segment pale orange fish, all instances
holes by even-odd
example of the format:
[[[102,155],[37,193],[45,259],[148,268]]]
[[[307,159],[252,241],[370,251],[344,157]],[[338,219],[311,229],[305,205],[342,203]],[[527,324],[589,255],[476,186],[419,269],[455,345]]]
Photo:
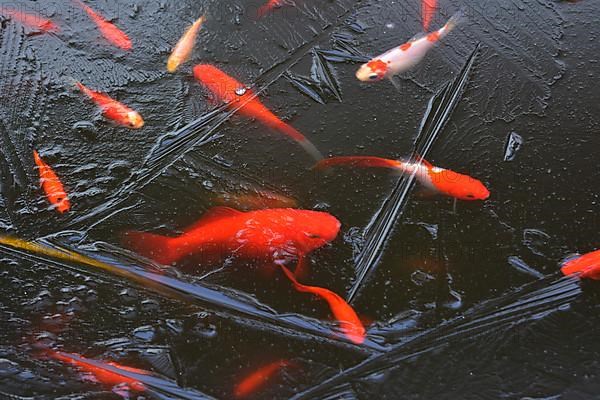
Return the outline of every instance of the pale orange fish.
[[[259,368],[255,371],[243,378],[234,388],[234,396],[238,398],[243,398],[255,393],[271,380],[277,372],[286,367],[290,366],[290,361],[282,359],[270,363]]]
[[[205,15],[203,15],[194,22],[183,35],[178,42],[175,47],[167,62],[167,71],[171,73],[175,72],[179,66],[188,60],[193,49],[199,31],[205,20]]]
[[[129,37],[111,22],[107,20],[80,0],[73,0],[85,10],[88,15],[94,22],[97,26],[105,39],[114,45],[124,50],[128,51],[132,49],[132,43]]]
[[[70,207],[70,201],[59,178],[50,166],[43,161],[36,150],[33,151],[34,160],[38,168],[40,177],[40,183],[50,203],[55,206],[56,210],[62,213],[69,211]]]
[[[437,0],[422,0],[422,23],[424,31],[428,31],[431,21],[437,9]]]
[[[76,86],[99,106],[103,115],[121,125],[134,129],[138,129],[144,127],[144,121],[140,114],[123,104],[105,94],[91,90],[79,82],[75,82]]]
[[[9,17],[13,20],[29,28],[35,29],[45,33],[55,33],[60,30],[58,26],[54,22],[49,19],[44,18],[39,15],[27,13],[9,8],[0,7],[0,15],[3,15]]]

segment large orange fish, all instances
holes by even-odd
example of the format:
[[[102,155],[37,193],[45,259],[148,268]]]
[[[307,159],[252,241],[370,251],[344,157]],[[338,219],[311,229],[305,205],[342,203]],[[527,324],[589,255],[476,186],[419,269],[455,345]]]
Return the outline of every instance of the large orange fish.
[[[76,82],[77,87],[99,106],[103,115],[121,125],[134,129],[138,129],[144,127],[144,121],[140,114],[105,94],[91,90],[79,82]]]
[[[197,222],[184,230],[180,236],[170,237],[141,232],[127,232],[124,238],[127,246],[142,255],[165,265],[171,265],[191,255],[203,262],[210,263],[220,262],[231,256],[247,260],[257,260],[269,264],[285,262],[294,258],[302,264],[306,256],[314,250],[321,247],[335,239],[340,229],[340,222],[333,216],[327,213],[307,210],[285,209],[269,209],[245,212],[226,207],[215,207],[210,210]]]
[[[335,293],[325,288],[304,285],[298,282],[293,274],[285,266],[280,265],[284,273],[293,284],[297,291],[313,294],[325,300],[328,304],[335,319],[339,322],[341,330],[348,339],[354,343],[359,344],[364,342],[366,333],[365,329],[360,319],[354,310],[345,300]]]
[[[13,20],[29,28],[38,30],[45,33],[55,33],[60,30],[58,26],[54,22],[49,19],[44,18],[39,15],[35,14],[31,14],[9,8],[0,7],[0,15],[3,15],[9,17]]]
[[[434,16],[437,10],[437,0],[421,0],[422,4],[422,24],[424,31],[428,31],[430,23]]]
[[[344,157],[334,157],[323,160],[317,163],[314,168],[319,169],[323,169],[341,165],[349,165],[365,167],[374,167],[394,169],[406,174],[415,174],[416,179],[426,188],[434,192],[462,200],[486,200],[490,195],[489,191],[482,182],[472,177],[449,170],[433,166],[423,158],[420,162],[407,162],[376,157],[364,156],[346,156]]]
[[[129,37],[111,22],[105,19],[104,17],[97,13],[91,8],[85,4],[80,0],[73,0],[85,10],[88,15],[94,22],[97,26],[105,39],[117,47],[127,51],[132,50],[132,43]]]
[[[187,61],[193,49],[199,31],[205,20],[205,16],[203,15],[194,22],[187,30],[177,43],[167,62],[167,71],[171,73],[175,72],[179,66]]]
[[[270,363],[261,367],[242,379],[234,388],[234,396],[238,398],[248,397],[246,396],[253,394],[260,389],[272,379],[277,372],[286,367],[290,366],[290,361],[282,359]]]
[[[48,355],[62,362],[71,364],[81,369],[94,375],[101,383],[113,386],[125,383],[133,390],[142,392],[146,390],[145,384],[131,377],[125,372],[131,372],[142,375],[149,375],[148,371],[138,369],[124,366],[111,362],[105,363],[87,359],[79,355],[58,351],[50,351]]]
[[[214,66],[206,64],[201,64],[194,67],[194,77],[215,96],[220,101],[227,102],[230,108],[234,109],[241,107],[238,111],[240,114],[250,118],[254,118],[270,128],[282,132],[300,144],[311,156],[317,160],[322,159],[322,156],[316,148],[304,135],[294,128],[280,119],[262,104],[255,96],[253,92],[244,85]]]
[[[68,197],[60,180],[52,168],[43,161],[35,149],[33,153],[34,160],[38,168],[41,186],[45,192],[50,203],[61,213],[69,211],[70,207],[70,202]]]
[[[588,278],[594,280],[600,280],[600,250],[597,250],[572,259],[564,263],[560,271],[565,275],[570,275],[579,274],[579,278]]]

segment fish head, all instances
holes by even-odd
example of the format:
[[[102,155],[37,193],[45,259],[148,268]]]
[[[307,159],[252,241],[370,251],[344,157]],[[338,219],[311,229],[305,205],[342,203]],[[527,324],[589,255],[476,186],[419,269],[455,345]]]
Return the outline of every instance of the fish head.
[[[139,129],[143,127],[144,125],[144,121],[140,114],[135,111],[130,111],[129,113],[128,111],[126,118],[127,118],[127,122],[130,127],[135,129]]]
[[[178,57],[172,56],[168,58],[167,65],[167,71],[170,73],[174,73],[180,65],[181,61]]]
[[[66,194],[62,193],[61,193],[50,196],[50,200],[56,210],[61,213],[65,213],[65,212],[69,211],[71,206],[70,201]]]
[[[460,174],[456,174],[459,178],[449,187],[448,192],[452,197],[462,200],[468,201],[485,200],[489,198],[490,192],[482,182],[469,176]]]
[[[293,228],[297,235],[297,240],[301,245],[302,249],[307,253],[321,247],[334,240],[338,235],[341,225],[340,221],[335,217],[329,213],[316,211],[302,210],[294,219],[294,226]]]
[[[373,82],[381,80],[386,76],[388,69],[388,64],[380,59],[374,59],[369,62],[362,65],[356,73],[356,77],[361,81],[366,82]]]

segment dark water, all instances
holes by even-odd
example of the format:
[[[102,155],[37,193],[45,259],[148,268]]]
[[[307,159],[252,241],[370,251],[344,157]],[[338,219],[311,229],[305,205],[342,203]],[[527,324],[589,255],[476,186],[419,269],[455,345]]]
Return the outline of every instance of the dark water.
[[[339,337],[324,305],[292,291],[283,276],[267,278],[244,265],[205,266],[203,276],[167,273],[161,282],[176,291],[166,292],[73,260],[66,261],[0,246],[0,392],[39,399],[119,398],[110,387],[86,380],[75,368],[38,356],[41,345],[153,371],[165,381],[150,396],[166,398],[232,397],[235,384],[258,367],[280,359],[293,360],[293,366],[279,373],[254,398],[310,398],[495,399],[585,399],[597,397],[599,348],[598,285],[559,278],[559,263],[566,255],[597,249],[600,175],[598,166],[600,93],[593,87],[598,74],[600,4],[596,2],[515,1],[443,2],[433,24],[438,27],[459,8],[466,14],[462,24],[413,71],[401,76],[396,87],[387,81],[363,85],[353,75],[361,61],[405,41],[420,30],[419,2],[298,0],[257,21],[258,1],[97,1],[88,3],[128,33],[135,47],[129,55],[105,43],[87,16],[73,3],[49,0],[1,3],[51,18],[63,28],[57,35],[37,34],[6,18],[0,31],[0,222],[5,233],[55,247],[68,248],[143,276],[157,270],[120,248],[120,234],[127,229],[173,232],[195,221],[223,195],[267,190],[296,198],[301,208],[326,210],[342,220],[342,232],[333,244],[312,254],[311,282],[343,294],[357,288],[352,303],[359,314],[373,321],[365,344],[357,347]],[[297,145],[251,121],[217,107],[190,74],[195,63],[211,63],[258,89],[266,106],[298,128],[326,155],[374,155],[396,159],[427,147],[427,158],[437,165],[474,175],[488,186],[493,196],[483,203],[459,203],[454,213],[452,200],[424,198],[414,191],[402,198],[403,181],[379,171],[340,169],[326,176],[310,171],[312,161]],[[119,128],[98,117],[95,106],[70,86],[74,78],[139,110],[147,125],[137,132]],[[61,177],[72,199],[73,211],[63,216],[48,208],[31,155],[35,147]],[[184,28],[204,12],[208,14],[192,59],[173,75],[165,73],[165,61]],[[355,284],[355,264],[366,278]]]

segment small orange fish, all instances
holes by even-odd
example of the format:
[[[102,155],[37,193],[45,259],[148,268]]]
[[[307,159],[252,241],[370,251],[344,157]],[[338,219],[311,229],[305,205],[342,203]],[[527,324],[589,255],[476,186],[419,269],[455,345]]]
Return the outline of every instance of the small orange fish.
[[[432,19],[437,9],[437,0],[422,0],[422,25],[425,32],[427,32]]]
[[[175,72],[179,66],[188,60],[195,44],[197,35],[205,20],[205,16],[203,15],[193,23],[179,40],[171,54],[167,62],[167,71],[171,73]]]
[[[366,334],[365,329],[360,319],[354,310],[345,300],[335,293],[327,289],[319,287],[303,285],[297,281],[293,273],[283,265],[279,265],[288,279],[290,280],[296,289],[301,292],[311,293],[325,300],[328,304],[333,315],[339,323],[342,331],[349,340],[356,344],[360,344],[364,342]]]
[[[132,50],[132,43],[128,36],[111,22],[106,20],[105,18],[97,13],[91,8],[85,4],[80,0],[74,0],[77,4],[81,6],[98,27],[105,39],[117,47],[127,51]]]
[[[39,15],[31,14],[16,10],[13,9],[0,7],[0,15],[4,15],[9,17],[13,20],[20,23],[25,26],[29,28],[35,29],[45,33],[57,33],[60,29],[54,22],[49,19],[44,18]]]
[[[596,250],[565,262],[560,271],[565,275],[570,275],[579,274],[580,278],[588,278],[594,280],[600,280],[600,250]]]
[[[34,159],[39,171],[41,188],[43,188],[50,203],[61,213],[69,211],[70,207],[70,202],[62,184],[60,180],[50,166],[43,161],[35,149],[33,152]]]
[[[128,376],[127,372],[131,372],[135,374],[144,375],[149,375],[150,372],[134,368],[123,366],[113,362],[106,363],[87,359],[79,355],[56,351],[50,351],[49,355],[57,360],[74,365],[79,368],[94,375],[101,383],[113,386],[125,383],[134,391],[143,392],[147,390],[146,386],[141,382],[132,377]],[[119,373],[120,370],[125,373]]]
[[[278,371],[291,365],[288,360],[281,359],[283,360],[278,360],[263,366],[249,375],[245,377],[235,386],[234,395],[237,398],[245,397],[254,393],[266,384]]]
[[[260,18],[271,12],[276,8],[280,7],[284,4],[283,0],[268,0],[265,4],[260,7],[257,12],[257,17]]]
[[[395,169],[408,174],[415,173],[415,177],[425,188],[441,194],[462,200],[485,200],[489,197],[490,193],[482,182],[472,177],[449,170],[433,166],[423,158],[420,162],[407,162],[376,157],[364,156],[346,156],[344,157],[334,157],[320,161],[313,167],[316,169],[323,169],[339,165],[351,165],[365,167],[374,167]]]
[[[139,113],[133,110],[105,94],[91,90],[79,82],[76,82],[77,87],[99,106],[103,115],[121,125],[134,129],[138,129],[144,127],[144,121]]]
[[[218,100],[228,103],[230,108],[237,109],[242,104],[241,108],[239,108],[238,113],[250,118],[254,118],[270,128],[283,133],[301,145],[307,153],[317,160],[324,158],[313,144],[300,132],[280,119],[266,107],[255,97],[253,92],[244,85],[214,66],[207,64],[201,64],[194,67],[194,76],[203,86],[213,93]]]

